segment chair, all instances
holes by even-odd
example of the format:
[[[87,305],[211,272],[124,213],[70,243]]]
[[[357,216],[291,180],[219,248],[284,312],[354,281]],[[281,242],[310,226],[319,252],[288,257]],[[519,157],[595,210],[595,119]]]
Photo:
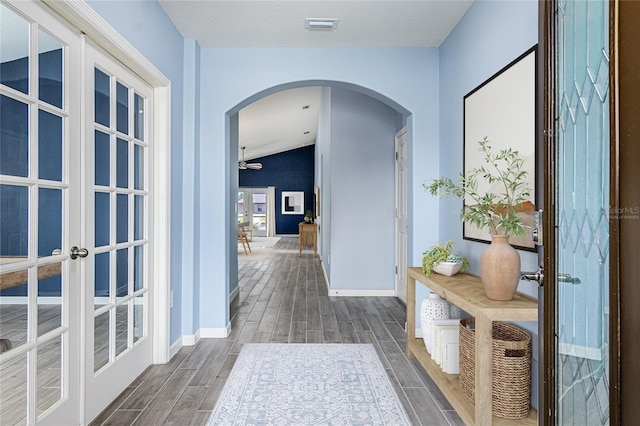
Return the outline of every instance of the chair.
[[[239,224],[238,227],[238,241],[242,243],[245,254],[246,255],[248,255],[248,252],[251,252],[251,250],[248,237],[247,238],[248,233],[245,229],[243,224]],[[247,253],[247,249],[248,247],[248,251]]]

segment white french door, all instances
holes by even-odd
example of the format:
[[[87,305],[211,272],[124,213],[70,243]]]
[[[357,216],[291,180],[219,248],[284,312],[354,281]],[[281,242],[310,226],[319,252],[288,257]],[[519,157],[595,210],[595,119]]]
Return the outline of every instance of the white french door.
[[[77,424],[79,420],[79,318],[81,264],[71,259],[70,250],[80,240],[80,89],[76,83],[80,80],[80,59],[80,37],[48,13],[42,4],[34,2],[2,3],[0,7],[0,337],[0,424]]]
[[[253,236],[267,236],[267,217],[269,209],[267,203],[267,188],[240,188],[238,192],[238,223],[249,223],[247,229],[251,230]]]
[[[148,122],[153,113],[151,109],[153,92],[149,86],[123,66],[86,42],[84,63],[85,89],[85,131],[83,149],[84,158],[83,213],[84,224],[83,244],[88,250],[82,284],[84,325],[83,335],[85,363],[83,372],[85,419],[90,421],[152,362],[150,307],[151,289],[149,285],[150,280],[151,246],[148,235],[152,225],[150,221],[150,196],[152,187],[149,157],[151,136]]]

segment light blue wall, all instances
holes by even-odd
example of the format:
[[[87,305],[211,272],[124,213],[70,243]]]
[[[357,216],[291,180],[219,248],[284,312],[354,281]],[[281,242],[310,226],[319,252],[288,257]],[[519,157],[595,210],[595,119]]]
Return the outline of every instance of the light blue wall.
[[[443,175],[456,179],[463,166],[463,100],[464,96],[538,42],[538,3],[534,0],[521,0],[499,1],[476,0],[455,29],[440,47],[440,133],[441,137],[440,168]],[[486,244],[462,240],[462,229],[459,219],[460,199],[442,199],[440,205],[440,241],[452,240],[457,242],[457,250],[469,258],[472,273],[479,274],[479,257]],[[534,347],[532,373],[532,405],[537,408],[537,323],[523,323],[519,324],[533,333]],[[537,254],[520,250],[522,270],[537,270]],[[537,284],[521,282],[518,291],[537,297]]]
[[[199,66],[200,48],[196,41],[187,38],[184,42],[184,94],[182,99],[184,111],[183,163],[182,188],[180,192],[183,205],[183,226],[181,264],[188,266],[182,268],[182,283],[193,283],[193,285],[183,285],[181,294],[177,300],[179,304],[174,301],[174,309],[172,313],[175,317],[180,317],[181,321],[180,334],[172,335],[172,342],[181,335],[189,335],[199,328],[200,305],[198,301],[200,284],[194,273],[198,270],[198,259],[195,249],[199,235],[196,231],[197,211],[194,207],[196,203],[196,185],[194,169],[196,171],[196,142],[199,138],[199,117],[197,113],[200,97],[200,71]]]
[[[134,0],[114,1],[88,0],[87,3],[149,60],[171,81],[171,198],[171,289],[174,295],[174,307],[171,312],[170,341],[172,342],[181,335],[182,280],[183,210],[182,192],[183,188],[183,121],[192,119],[183,115],[183,90],[184,42],[183,38],[156,1],[138,1]]]
[[[331,201],[331,225],[329,229],[331,236],[329,285],[332,290],[395,290],[395,138],[398,113],[386,105],[366,95],[349,90],[333,89],[331,97],[331,147],[330,178],[332,182]]]
[[[410,196],[429,175],[438,169],[438,50],[423,48],[392,49],[384,48],[356,49],[238,49],[202,48],[201,53],[202,96],[201,100],[200,181],[200,227],[201,243],[198,247],[201,259],[208,259],[200,263],[201,288],[200,299],[209,301],[209,310],[201,312],[201,328],[224,328],[228,322],[226,289],[230,280],[237,277],[228,275],[231,246],[229,236],[234,225],[229,221],[233,213],[233,207],[229,201],[224,204],[219,200],[230,200],[227,187],[223,184],[236,174],[237,147],[227,147],[225,138],[227,114],[230,110],[235,111],[278,86],[296,82],[339,82],[361,86],[413,113],[413,137]],[[409,226],[413,237],[409,251],[409,262],[414,263],[424,248],[437,240],[438,201],[421,195],[412,200],[410,216],[422,218]]]
[[[476,0],[458,25],[440,47],[440,135],[441,139],[440,166],[443,175],[456,179],[463,166],[463,97],[483,82],[537,43],[538,39],[538,5],[536,0],[521,0],[499,1]],[[441,199],[440,204],[440,232],[439,237],[440,241],[452,240],[457,242],[456,249],[468,257],[471,264],[471,272],[479,275],[479,255],[487,245],[462,239],[462,227],[459,219],[460,199]],[[532,252],[520,251],[523,270],[535,270],[537,265],[537,256]],[[537,285],[522,283],[518,290],[537,297]]]

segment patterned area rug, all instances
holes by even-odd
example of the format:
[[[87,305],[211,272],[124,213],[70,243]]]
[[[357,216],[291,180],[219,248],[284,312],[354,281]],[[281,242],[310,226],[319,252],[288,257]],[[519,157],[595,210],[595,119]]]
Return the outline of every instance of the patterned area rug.
[[[410,425],[408,417],[394,390],[373,346],[369,344],[245,344],[233,368],[207,425]]]

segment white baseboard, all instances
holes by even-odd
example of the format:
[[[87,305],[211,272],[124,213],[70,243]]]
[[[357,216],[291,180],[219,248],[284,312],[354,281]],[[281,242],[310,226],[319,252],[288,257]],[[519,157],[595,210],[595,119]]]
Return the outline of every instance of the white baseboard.
[[[200,330],[197,330],[195,334],[191,335],[183,335],[182,338],[182,344],[185,346],[193,346],[199,342],[200,338]]]
[[[170,359],[184,346],[193,346],[197,344],[201,338],[226,338],[230,333],[231,323],[230,323],[224,328],[202,328],[198,330],[193,334],[189,335],[183,335],[174,342],[170,347],[169,359]]]
[[[231,323],[229,322],[225,328],[201,328],[198,332],[201,338],[225,338],[229,336],[231,329]]]
[[[371,296],[380,297],[395,297],[396,293],[395,289],[385,290],[374,290],[366,289],[368,290],[348,289],[332,289],[330,286],[329,279],[325,267],[324,262],[321,261],[321,265],[323,273],[327,287],[327,291],[329,296],[341,297],[373,297]]]

